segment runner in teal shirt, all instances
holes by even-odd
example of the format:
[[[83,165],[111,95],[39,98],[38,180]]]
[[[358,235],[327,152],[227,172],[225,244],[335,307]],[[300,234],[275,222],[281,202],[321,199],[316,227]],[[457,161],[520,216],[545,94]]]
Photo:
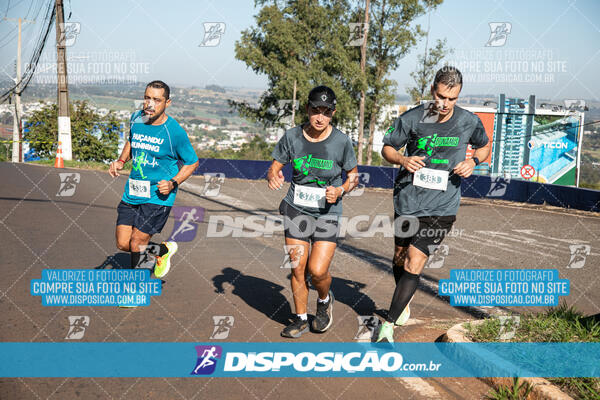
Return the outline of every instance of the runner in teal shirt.
[[[185,131],[172,117],[167,116],[166,122],[160,125],[147,124],[143,122],[145,114],[141,111],[137,111],[131,116],[129,142],[131,146],[131,154],[133,165],[122,199],[125,203],[134,204],[149,203],[168,206],[172,206],[177,192],[176,188],[167,195],[161,194],[157,187],[157,183],[162,180],[169,180],[179,172],[178,161],[182,161],[184,165],[190,165],[196,163],[198,159]],[[132,180],[140,182],[138,186],[130,184]],[[149,192],[144,191],[147,182],[149,182]]]
[[[109,174],[115,178],[128,160],[132,160],[133,165],[120,203],[117,209],[118,213],[116,232],[117,247],[121,250],[131,252],[131,265],[134,269],[140,261],[141,253],[147,251],[152,235],[160,233],[167,220],[176,196],[178,185],[184,182],[194,171],[198,165],[198,159],[185,131],[174,119],[164,112],[170,104],[170,88],[163,81],[153,81],[147,85],[144,96],[144,109],[132,114],[130,121],[130,134],[119,159],[110,164]],[[177,242],[167,242],[159,245],[154,273],[157,278],[165,276],[170,268],[170,258],[177,250]]]

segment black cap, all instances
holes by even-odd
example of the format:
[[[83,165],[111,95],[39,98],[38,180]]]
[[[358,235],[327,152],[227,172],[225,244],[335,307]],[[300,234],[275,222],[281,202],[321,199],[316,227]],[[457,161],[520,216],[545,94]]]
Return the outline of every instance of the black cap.
[[[332,110],[336,110],[336,96],[333,90],[326,86],[317,86],[311,90],[308,96],[308,102],[310,106],[315,108],[322,107],[326,107]]]

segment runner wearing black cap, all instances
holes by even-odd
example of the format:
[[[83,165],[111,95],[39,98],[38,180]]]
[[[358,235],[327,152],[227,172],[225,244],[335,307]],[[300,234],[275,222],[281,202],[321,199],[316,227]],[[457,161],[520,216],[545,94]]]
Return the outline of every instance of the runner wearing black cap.
[[[306,280],[309,274],[318,294],[316,315],[312,323],[313,331],[324,332],[332,325],[334,296],[330,290],[331,278],[329,267],[336,248],[338,231],[338,220],[342,213],[342,195],[355,187],[357,178],[357,162],[350,138],[330,124],[336,108],[336,96],[332,89],[325,86],[318,86],[311,90],[308,97],[307,111],[309,122],[289,129],[278,142],[272,154],[274,159],[267,175],[269,189],[278,190],[283,186],[284,180],[282,169],[288,162],[292,163],[293,175],[290,187],[279,207],[279,213],[284,216],[285,245],[292,264],[291,285],[296,314],[291,324],[284,328],[280,335],[296,339],[309,329],[307,309],[309,291]],[[346,180],[342,181],[342,169],[349,174]]]
[[[431,90],[433,101],[407,111],[397,119],[384,136],[382,154],[388,162],[401,165],[394,187],[394,199],[395,220],[399,221],[398,216],[411,216],[418,219],[418,229],[414,236],[401,238],[401,233],[408,230],[406,226],[396,228],[395,249],[393,263],[393,269],[396,286],[386,321],[381,325],[378,341],[386,340],[393,343],[393,326],[405,324],[410,314],[409,303],[416,291],[420,275],[426,263],[432,247],[439,246],[455,221],[460,202],[460,179],[469,177],[480,160],[485,160],[489,156],[490,146],[483,125],[477,116],[455,105],[462,87],[462,75],[456,68],[447,66],[437,71]],[[467,144],[476,149],[472,158],[466,159]],[[398,151],[405,147],[403,155]]]

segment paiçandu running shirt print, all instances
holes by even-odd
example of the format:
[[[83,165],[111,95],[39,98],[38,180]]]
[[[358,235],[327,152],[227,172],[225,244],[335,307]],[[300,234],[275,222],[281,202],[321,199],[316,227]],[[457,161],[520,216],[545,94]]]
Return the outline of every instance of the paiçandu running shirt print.
[[[184,165],[194,164],[198,159],[185,130],[169,115],[166,122],[160,125],[153,125],[145,124],[142,120],[142,111],[137,111],[131,115],[129,141],[131,145],[132,169],[123,194],[122,200],[127,203],[132,204],[150,203],[168,206],[173,206],[176,194],[176,189],[167,195],[161,195],[156,186],[159,181],[172,179],[179,172],[178,160],[182,161]]]

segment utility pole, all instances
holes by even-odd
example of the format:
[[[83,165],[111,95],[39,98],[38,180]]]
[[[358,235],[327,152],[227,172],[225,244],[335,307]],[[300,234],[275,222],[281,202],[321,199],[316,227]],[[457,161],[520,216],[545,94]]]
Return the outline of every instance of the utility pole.
[[[358,163],[362,164],[363,149],[364,131],[364,122],[365,100],[365,90],[363,89],[361,93],[359,108],[358,145]],[[366,62],[366,58],[367,38],[368,32],[370,0],[366,0],[365,9],[363,41],[361,47],[361,57],[360,66],[362,75],[366,80],[365,72]],[[371,131],[371,135],[373,134]]]
[[[297,81],[295,79],[294,81],[293,92],[292,107],[292,111],[291,124],[290,128],[294,127],[295,125],[295,115],[296,95],[297,89],[296,85]]]
[[[64,21],[64,9],[62,0],[56,0],[55,4],[56,10],[56,35],[57,57],[57,80],[58,114],[58,140],[62,145],[63,160],[72,160],[71,125],[69,110],[67,75],[66,52],[66,29]]]
[[[20,18],[16,19],[4,17],[4,20],[13,20],[18,22],[18,42],[17,51],[16,74],[15,82],[17,86],[14,93],[15,103],[15,111],[13,121],[13,133],[12,162],[23,162],[22,145],[21,119],[22,111],[22,107],[20,99],[20,93],[21,69],[21,28],[23,22],[36,22],[31,20],[27,20]]]

